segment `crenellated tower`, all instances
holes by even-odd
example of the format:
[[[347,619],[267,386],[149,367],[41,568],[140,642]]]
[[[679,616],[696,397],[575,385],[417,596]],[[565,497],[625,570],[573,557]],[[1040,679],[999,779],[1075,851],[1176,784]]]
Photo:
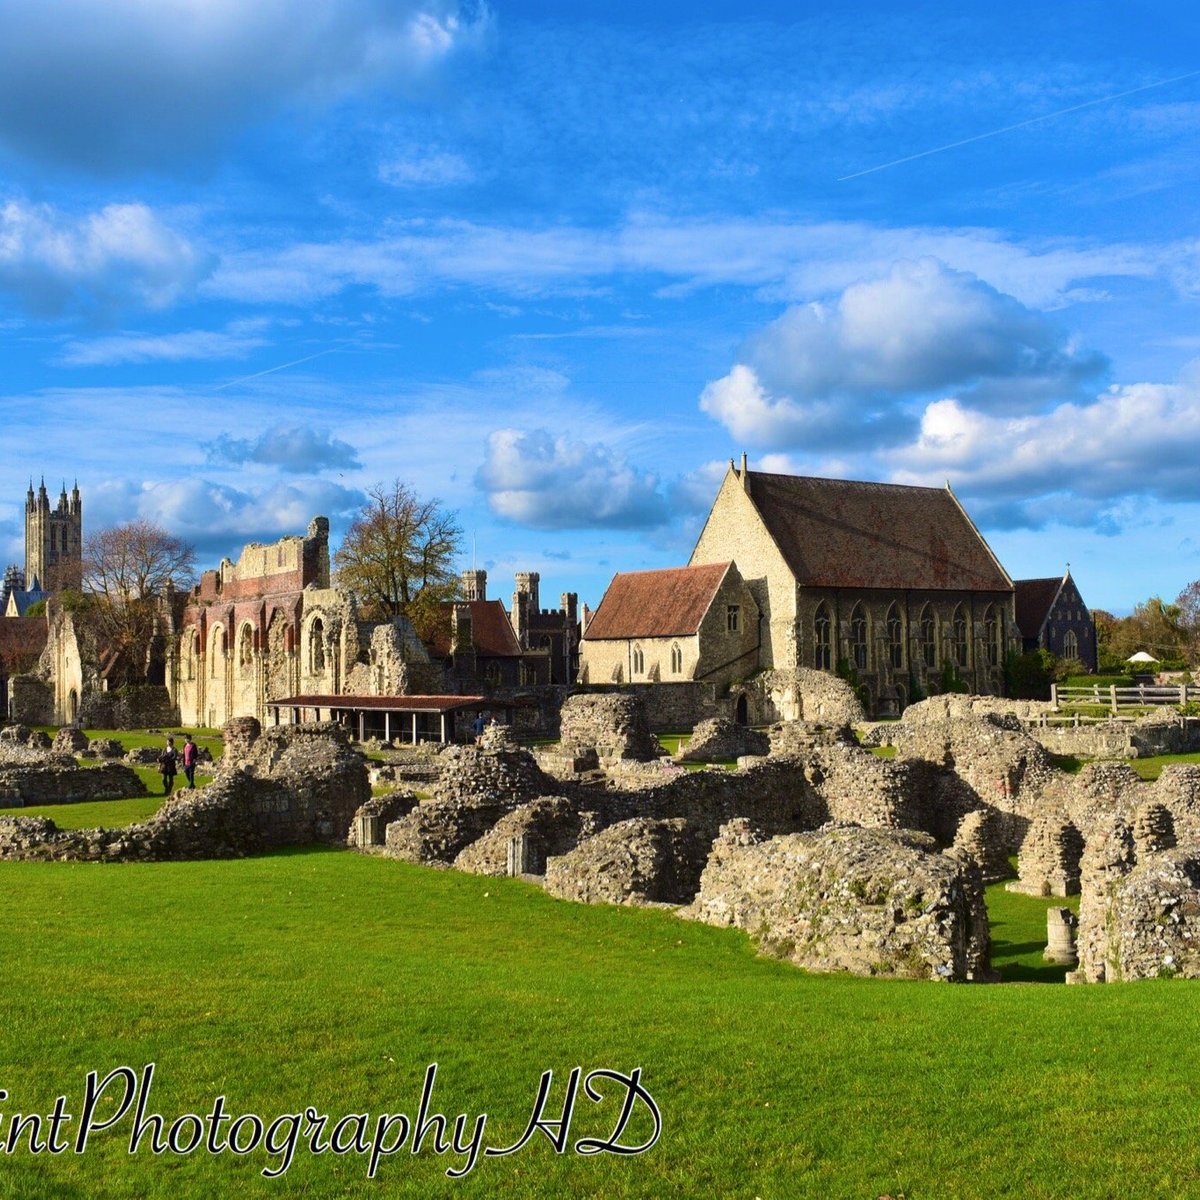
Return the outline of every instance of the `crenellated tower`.
[[[56,506],[52,509],[43,478],[36,494],[31,479],[27,493],[25,515],[25,572],[26,586],[32,588],[40,585],[45,592],[58,593],[68,588],[78,589],[82,582],[82,504],[77,482],[68,496],[64,481]]]

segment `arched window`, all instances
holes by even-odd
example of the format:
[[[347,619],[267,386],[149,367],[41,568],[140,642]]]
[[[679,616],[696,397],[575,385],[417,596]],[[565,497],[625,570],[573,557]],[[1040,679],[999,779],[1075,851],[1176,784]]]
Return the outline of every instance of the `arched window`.
[[[832,638],[830,617],[826,606],[823,602],[818,606],[814,619],[814,666],[818,669],[830,670],[832,663]]]
[[[959,605],[955,609],[952,620],[952,654],[954,662],[959,666],[964,668],[968,666],[968,624],[963,606]]]
[[[635,676],[640,675],[644,673],[644,655],[641,647],[634,647],[632,651],[632,659],[631,674]]]
[[[1065,633],[1063,643],[1064,657],[1070,659],[1077,659],[1079,655],[1078,641],[1076,633],[1072,630],[1069,630]]]
[[[919,625],[919,634],[922,658],[926,667],[936,667],[937,661],[935,620],[931,606],[927,604],[922,610]]]
[[[888,610],[885,626],[888,658],[890,666],[895,669],[903,668],[904,662],[903,637],[903,627],[897,606],[893,603]]]
[[[325,668],[324,626],[320,618],[315,618],[312,623],[309,632],[309,671],[314,674],[323,672]]]
[[[678,644],[673,644],[671,650],[671,670],[673,674],[681,674],[683,669],[683,661],[682,650]]]
[[[868,663],[867,618],[861,602],[854,606],[850,620],[850,646],[851,660],[855,668],[859,670],[866,670]]]
[[[226,634],[223,627],[218,627],[213,631],[210,650],[210,675],[215,678],[218,673],[219,663],[225,656],[227,652]]]
[[[249,624],[244,624],[241,629],[238,642],[238,663],[240,668],[248,668],[252,662],[253,656],[253,630]]]
[[[196,660],[198,652],[198,640],[195,630],[190,630],[184,634],[182,650],[182,659],[183,675],[186,680],[194,680],[196,676]]]
[[[984,619],[984,633],[986,648],[987,663],[991,667],[997,667],[1000,663],[1000,649],[999,624],[996,611],[994,606],[989,605],[985,612]]]

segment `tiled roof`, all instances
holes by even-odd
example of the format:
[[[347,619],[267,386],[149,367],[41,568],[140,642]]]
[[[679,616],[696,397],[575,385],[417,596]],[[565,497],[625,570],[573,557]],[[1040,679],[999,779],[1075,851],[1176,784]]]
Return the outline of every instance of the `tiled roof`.
[[[1024,637],[1032,639],[1039,635],[1063,583],[1062,577],[1041,579],[1017,580],[1013,583],[1015,588],[1016,623]]]
[[[616,574],[583,635],[589,641],[643,637],[685,636],[695,633],[729,567],[729,562],[680,568]]]
[[[488,706],[487,698],[480,696],[444,695],[361,696],[349,695],[313,695],[296,696],[269,701],[267,707],[329,708],[339,710],[382,710],[392,712],[449,712],[464,708]]]
[[[446,601],[444,606],[448,611],[455,605],[469,607],[472,618],[472,637],[477,655],[485,657],[517,657],[523,653],[514,632],[506,610],[501,600]],[[443,630],[439,630],[429,646],[430,655],[444,658],[450,655],[450,627],[448,623]]]
[[[797,580],[802,586],[955,591],[1011,591],[1011,581],[948,488],[944,489],[748,472],[749,494]]]

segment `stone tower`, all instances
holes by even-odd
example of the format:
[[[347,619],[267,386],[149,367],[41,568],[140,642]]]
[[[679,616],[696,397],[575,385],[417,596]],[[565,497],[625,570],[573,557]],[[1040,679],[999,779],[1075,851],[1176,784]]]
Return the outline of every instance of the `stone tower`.
[[[466,601],[479,601],[486,600],[487,576],[486,570],[481,569],[463,570],[461,577],[463,597]]]
[[[532,619],[539,614],[539,594],[540,574],[536,572],[520,572],[515,574],[516,590],[513,596],[512,621],[514,632],[522,649],[529,649]]]
[[[80,589],[82,581],[82,507],[77,483],[68,497],[64,482],[56,507],[52,509],[43,478],[36,496],[31,481],[27,492],[25,515],[25,577],[27,587],[39,586],[48,593],[58,593],[67,588]]]

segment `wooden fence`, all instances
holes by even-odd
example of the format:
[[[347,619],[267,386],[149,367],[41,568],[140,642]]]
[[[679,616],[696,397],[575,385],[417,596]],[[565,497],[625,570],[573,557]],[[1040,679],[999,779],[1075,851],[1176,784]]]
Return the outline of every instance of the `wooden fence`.
[[[1110,714],[1115,716],[1126,710],[1161,705],[1174,705],[1200,701],[1200,686],[1182,684],[1178,685],[1140,685],[1125,687],[1092,685],[1068,687],[1051,684],[1051,706],[1056,713],[1064,707],[1072,708],[1102,705],[1107,706]]]

